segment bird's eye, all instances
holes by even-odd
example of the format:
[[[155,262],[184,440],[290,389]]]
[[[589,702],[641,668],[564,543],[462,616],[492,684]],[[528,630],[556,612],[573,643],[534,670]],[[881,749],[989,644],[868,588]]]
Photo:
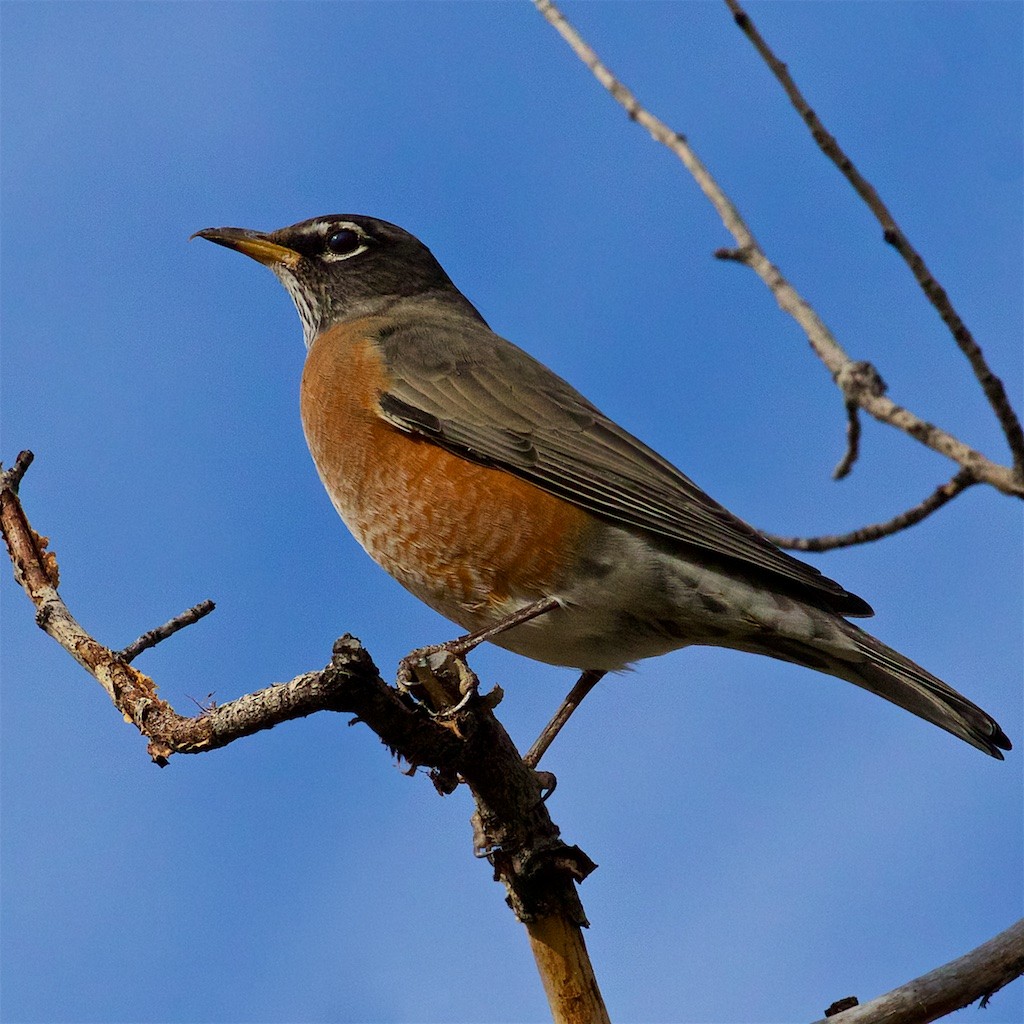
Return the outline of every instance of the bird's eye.
[[[327,250],[336,255],[343,256],[351,254],[365,243],[362,236],[355,231],[347,228],[342,228],[328,236],[326,243]]]

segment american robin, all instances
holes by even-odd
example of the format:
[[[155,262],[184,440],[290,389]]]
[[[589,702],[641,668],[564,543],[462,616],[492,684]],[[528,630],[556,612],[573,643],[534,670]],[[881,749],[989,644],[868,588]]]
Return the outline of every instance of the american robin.
[[[422,242],[394,224],[360,215],[320,216],[270,233],[234,228],[208,228],[197,235],[248,255],[273,271],[291,295],[299,313],[308,351],[301,383],[301,417],[310,452],[333,504],[358,541],[376,561],[423,602],[470,631],[495,625],[494,643],[537,661],[584,670],[592,677],[689,645],[713,645],[766,655],[846,679],[924,718],[998,759],[1011,744],[993,717],[913,662],[846,620],[873,614],[867,603],[812,567],[775,547],[526,352],[495,334]]]

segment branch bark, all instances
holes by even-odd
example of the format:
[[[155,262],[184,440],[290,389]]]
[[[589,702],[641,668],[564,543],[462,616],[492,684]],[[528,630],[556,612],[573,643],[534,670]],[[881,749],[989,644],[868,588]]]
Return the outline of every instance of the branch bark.
[[[1024,973],[1024,918],[1012,926],[967,954],[909,982],[871,1001],[826,1017],[815,1024],[926,1024],[962,1008],[981,998],[983,1007],[994,993]]]
[[[665,146],[679,158],[718,213],[724,225],[736,242],[736,248],[719,250],[715,256],[746,265],[758,275],[772,293],[781,309],[792,317],[804,331],[813,349],[837,381],[853,366],[866,365],[853,361],[811,306],[767,257],[737,209],[682,135],[673,130],[643,107],[632,92],[612,74],[551,0],[532,0],[538,10],[563,38],[602,85],[624,109],[629,117],[646,129],[655,141]],[[869,387],[843,389],[847,401],[853,401],[876,419],[906,433],[931,449],[953,460],[979,480],[1008,495],[1024,498],[1024,483],[1010,467],[1000,465],[941,428],[922,419],[885,396],[884,391]]]

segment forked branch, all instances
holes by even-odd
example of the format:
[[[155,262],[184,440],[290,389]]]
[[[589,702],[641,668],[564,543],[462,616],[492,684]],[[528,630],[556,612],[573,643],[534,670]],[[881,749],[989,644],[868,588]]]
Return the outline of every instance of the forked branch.
[[[655,140],[665,146],[679,158],[718,213],[724,225],[736,241],[736,249],[718,250],[717,257],[744,264],[758,275],[773,294],[780,307],[800,325],[816,353],[837,381],[849,372],[850,366],[857,366],[810,305],[767,257],[739,212],[683,136],[670,128],[641,105],[633,93],[611,73],[551,0],[533,0],[536,7],[632,119],[646,129]],[[936,425],[927,422],[896,403],[876,388],[845,391],[846,398],[855,402],[876,419],[908,434],[923,444],[956,462],[980,482],[987,483],[1007,495],[1024,497],[1024,482],[1013,469],[995,462]]]
[[[1018,481],[1024,481],[1024,431],[1000,380],[992,371],[979,346],[953,305],[946,291],[932,274],[921,255],[911,243],[874,187],[861,173],[830,132],[826,129],[797,86],[786,65],[775,54],[761,35],[748,14],[736,0],[725,0],[737,24],[751,42],[785,91],[795,109],[807,126],[815,142],[846,178],[874,215],[883,229],[883,237],[903,258],[927,298],[937,311],[969,363],[1004,432],[1011,452]]]

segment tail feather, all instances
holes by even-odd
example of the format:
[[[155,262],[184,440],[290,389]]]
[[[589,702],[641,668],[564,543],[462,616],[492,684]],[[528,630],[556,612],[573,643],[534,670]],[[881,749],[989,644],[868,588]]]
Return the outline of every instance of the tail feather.
[[[979,749],[998,759],[1004,759],[1001,750],[1010,750],[1012,745],[1000,726],[989,714],[947,684],[869,634],[852,625],[848,625],[850,636],[867,661],[855,666],[856,677],[850,680],[959,737]]]
[[[1001,750],[1011,750],[1011,742],[998,724],[990,715],[947,684],[869,634],[844,620],[839,620],[847,639],[853,645],[848,654],[829,643],[827,650],[815,644],[788,638],[775,637],[761,652],[843,678],[899,706],[947,731],[993,757],[1002,760]]]

